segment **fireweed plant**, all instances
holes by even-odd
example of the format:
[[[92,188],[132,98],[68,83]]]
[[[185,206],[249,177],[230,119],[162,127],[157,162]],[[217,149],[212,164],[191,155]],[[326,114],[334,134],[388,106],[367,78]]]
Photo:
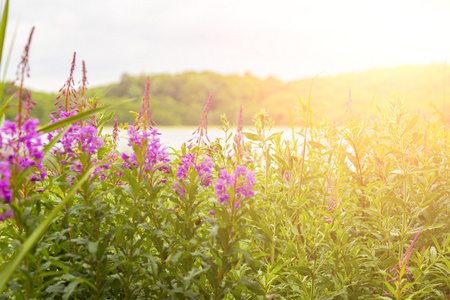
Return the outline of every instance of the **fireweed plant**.
[[[313,119],[311,100],[299,101],[299,108],[291,114],[292,122],[288,141],[276,129],[270,116],[263,110],[255,116],[253,129],[242,126],[242,106],[234,130],[226,116],[222,115],[223,138],[211,142],[207,136],[207,120],[210,104],[214,99],[211,93],[192,140],[178,149],[168,149],[151,116],[150,78],[143,89],[142,107],[134,124],[120,126],[115,118],[113,135],[103,134],[103,124],[113,118],[96,98],[87,98],[86,66],[83,62],[79,87],[75,87],[76,57],[74,53],[68,78],[60,92],[51,124],[39,127],[38,121],[32,118],[33,98],[24,88],[20,97],[21,77],[18,86],[8,94],[5,109],[17,110],[17,119],[1,122],[0,135],[0,299],[448,299],[450,294],[449,148],[448,125],[444,118],[425,120],[409,113],[396,97],[386,106],[378,108],[378,118],[360,119],[350,114],[343,125],[338,126],[324,119]],[[123,154],[118,150],[119,128],[129,141],[129,148]],[[18,74],[28,74],[28,58],[22,57]],[[23,53],[29,54],[31,37]]]

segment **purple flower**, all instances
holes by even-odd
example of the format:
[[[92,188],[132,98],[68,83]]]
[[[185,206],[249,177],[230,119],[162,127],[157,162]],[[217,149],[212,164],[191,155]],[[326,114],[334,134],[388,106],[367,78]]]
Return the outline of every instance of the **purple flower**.
[[[65,133],[58,143],[56,152],[57,152],[61,155],[67,154],[70,157],[77,157],[76,152],[81,152],[86,153],[89,157],[97,152],[99,148],[103,146],[103,139],[97,135],[98,131],[94,125],[90,124],[84,124],[77,122],[72,124],[68,131]],[[51,123],[61,120],[76,114],[76,112],[61,112],[61,117],[57,119],[53,119]],[[48,135],[48,140],[51,140],[53,137],[53,132]],[[55,132],[60,132],[60,129]]]
[[[204,188],[212,184],[212,174],[213,163],[212,158],[206,157],[199,165],[195,161],[195,154],[187,154],[181,157],[181,162],[178,167],[176,175],[177,176],[177,180],[172,187],[177,193],[181,195],[185,195],[185,188],[182,182],[189,176],[189,170],[195,170],[198,176],[200,183]]]
[[[334,186],[331,185],[330,179],[331,178],[327,177],[328,190],[329,189],[331,193],[331,198],[328,204],[328,211],[330,211],[334,210],[337,206],[341,206],[342,204],[341,200],[339,198],[339,203],[338,201],[336,188],[337,184],[335,179]],[[327,223],[331,223],[331,220],[327,217],[325,217],[325,222]]]
[[[39,121],[35,119],[33,120],[27,120],[18,130],[16,123],[5,120],[4,127],[0,129],[0,146],[1,150],[0,157],[1,161],[6,161],[11,165],[16,166],[18,173],[30,167],[35,166],[39,169],[42,169],[41,161],[43,157],[42,144],[39,133],[36,132],[37,126]]]
[[[149,127],[156,125],[156,124],[152,119],[152,113],[150,109],[149,102],[150,97],[149,95],[150,83],[150,79],[151,78],[147,77],[147,80],[144,93],[142,106],[139,114],[137,119],[134,124],[134,126],[138,127],[142,124],[144,127],[144,131],[148,130],[147,129],[148,124],[146,123],[150,122],[151,126]]]
[[[119,135],[118,120],[116,116],[114,120],[113,135],[113,147],[114,151],[117,150]]]
[[[20,129],[18,129],[16,123],[5,120],[4,127],[0,129],[1,139],[0,145],[2,150],[0,157],[3,160],[8,160],[10,164],[14,165],[21,171],[30,167],[31,166],[36,166],[40,169],[42,168],[41,161],[43,157],[42,144],[39,133],[36,132],[37,126],[39,122],[37,118],[33,120],[27,120]]]
[[[208,122],[207,118],[209,110],[209,108],[213,93],[211,90],[209,97],[205,106],[203,112],[200,122],[200,126],[194,131],[192,135],[194,135],[198,134],[198,136],[196,140],[197,147],[201,147],[200,146],[201,143],[206,144],[205,145],[210,142],[207,133],[207,126]],[[188,148],[192,148],[193,144],[193,143],[188,146]],[[194,141],[195,137],[188,141],[189,142]]]
[[[11,92],[15,89],[14,99],[18,99],[18,113],[16,119],[20,127],[24,121],[31,119],[31,111],[36,104],[31,98],[31,92],[25,90],[24,86],[24,81],[26,77],[29,77],[30,68],[29,63],[29,54],[31,42],[35,27],[33,26],[23,53],[21,57],[21,61],[18,66],[18,69],[16,73],[16,79],[12,83],[12,88],[8,91]]]
[[[76,135],[74,137],[80,146],[80,150],[85,153],[89,155],[92,155],[96,153],[99,148],[103,146],[103,138],[98,137],[97,134],[97,128],[91,125],[87,125],[80,128]]]
[[[59,90],[60,94],[56,99],[55,105],[58,105],[58,113],[59,111],[62,117],[62,112],[69,112],[77,108],[78,104],[76,101],[76,91],[74,87],[74,83],[73,74],[75,68],[76,56],[76,51],[73,56],[69,77],[62,88]]]
[[[246,170],[246,166],[241,166],[237,165],[232,175],[228,173],[226,169],[220,169],[220,177],[216,180],[216,184],[214,187],[215,191],[215,195],[218,196],[217,200],[222,203],[228,205],[232,205],[237,209],[240,205],[241,201],[245,198],[254,195],[254,192],[252,191],[255,180],[254,176],[255,172]],[[234,190],[234,196],[232,200],[230,195]],[[230,204],[230,200],[233,202]]]
[[[9,164],[10,163],[6,161],[2,161],[1,163],[0,161],[0,177],[1,175],[0,184],[0,198],[6,203],[11,203],[12,199],[12,192],[10,188],[10,184],[9,180],[11,177],[11,172]]]
[[[36,131],[38,123],[38,119],[32,120],[28,119],[18,128],[16,123],[5,120],[4,125],[0,130],[0,198],[4,203],[9,204],[13,201],[13,193],[11,189],[11,178],[17,178],[18,174],[30,168],[35,168],[28,181],[34,182],[43,180],[47,173],[43,171],[42,160],[43,156],[42,145],[40,134]],[[13,215],[12,212],[8,211],[0,216],[1,221]]]
[[[13,211],[11,210],[6,211],[4,214],[0,214],[0,222],[4,221],[6,219],[12,218],[13,214]]]
[[[56,146],[55,155],[57,151],[60,156],[66,155],[73,158],[78,157],[78,153],[84,153],[90,156],[94,155],[103,144],[103,139],[97,135],[98,131],[94,125],[90,124],[81,124],[80,121],[72,124],[68,131],[65,133]],[[68,117],[77,114],[74,112],[61,112],[61,117],[58,119],[53,119],[51,123],[64,119]],[[51,140],[53,137],[53,133],[48,134],[48,140]],[[60,132],[61,129],[59,129],[55,132]]]
[[[85,102],[85,95],[84,97],[85,92],[88,88],[87,87],[88,83],[87,79],[85,62],[83,59],[82,64],[82,74],[83,74],[77,94],[79,95],[80,103],[80,108],[79,106],[80,112],[83,108],[84,110]]]
[[[418,238],[422,231],[422,228],[420,228],[416,235],[399,262],[395,266],[395,267],[390,270],[391,273],[395,271],[394,276],[395,277],[390,280],[388,280],[388,282],[392,282],[398,279],[399,279],[401,270],[405,270],[406,271],[405,275],[406,275],[408,281],[410,281],[408,274],[410,271],[408,267],[409,266],[409,262],[415,243],[417,242]],[[391,295],[391,293],[385,293],[382,295]],[[412,292],[407,290],[405,291],[411,294]]]
[[[86,169],[86,162],[88,161],[93,164],[101,162],[97,160],[97,152],[103,145],[103,138],[98,136],[98,131],[94,124],[79,122],[74,122],[56,144],[53,150],[53,153],[57,158],[61,165],[69,165],[69,168],[79,174],[83,174]],[[52,116],[52,120],[51,123],[76,115],[76,112],[72,111],[67,112],[63,111],[60,111],[60,117],[57,119]],[[95,169],[92,175],[92,177],[103,171],[105,168],[101,166]],[[47,139],[50,141],[54,136],[54,134],[59,132],[63,129],[57,129],[57,130],[48,134]],[[72,175],[67,178],[67,182],[73,182],[74,177]],[[83,156],[87,157],[87,161],[82,159]]]
[[[143,159],[142,166],[145,173],[152,173],[155,171],[169,172],[167,164],[170,161],[168,157],[167,147],[163,147],[160,143],[159,134],[157,129],[153,128],[148,131],[137,131],[133,126],[129,126],[128,136],[129,134],[129,146],[135,145],[142,153]],[[129,163],[135,167],[140,167],[135,152],[134,152],[129,156],[123,153],[122,157],[124,160],[124,167],[131,169]]]

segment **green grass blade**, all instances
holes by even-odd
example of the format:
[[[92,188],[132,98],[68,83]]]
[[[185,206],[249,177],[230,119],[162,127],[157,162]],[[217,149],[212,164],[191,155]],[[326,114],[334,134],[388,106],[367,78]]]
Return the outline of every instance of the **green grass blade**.
[[[61,138],[70,128],[71,127],[66,127],[57,135],[51,139],[51,141],[45,146],[43,150],[44,154],[47,154],[49,150],[53,148],[54,146]]]
[[[67,201],[73,197],[73,196],[81,186],[89,177],[93,171],[96,166],[88,171],[77,183],[70,191],[67,195],[51,212],[45,219],[27,239],[17,253],[0,271],[0,291],[2,291],[12,275],[28,253],[40,239],[42,237],[53,220],[58,214],[67,202]]]
[[[1,123],[0,125],[3,126],[3,122],[5,114],[9,104],[13,98],[14,97],[10,96],[8,98],[7,96],[4,102],[1,106],[0,111],[0,117]],[[3,88],[4,84],[2,81],[0,91],[0,98],[3,94]]]
[[[96,108],[78,113],[77,115],[71,116],[62,120],[56,122],[42,127],[37,130],[39,132],[47,133],[63,127],[67,125],[70,125],[76,122],[84,119],[98,112],[99,112],[103,111],[109,107],[106,106],[104,107]]]
[[[72,124],[76,122],[84,119],[96,113],[104,111],[110,108],[118,106],[128,102],[132,100],[128,100],[128,101],[121,102],[117,104],[111,105],[107,105],[102,107],[90,109],[91,110],[84,111],[75,115],[56,122],[42,127],[37,130],[40,132],[47,133],[68,125]]]
[[[3,12],[2,19],[0,27],[0,64],[2,58],[3,48],[6,32],[7,23],[9,7],[9,0],[7,0],[4,7]]]

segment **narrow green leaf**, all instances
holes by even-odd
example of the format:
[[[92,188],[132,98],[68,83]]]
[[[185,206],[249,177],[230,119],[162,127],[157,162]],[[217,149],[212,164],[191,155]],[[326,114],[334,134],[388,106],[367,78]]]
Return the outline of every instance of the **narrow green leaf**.
[[[384,196],[380,198],[379,201],[387,202],[391,202],[399,205],[402,206],[404,205],[404,203],[402,199],[392,196]]]
[[[265,295],[264,291],[260,284],[258,282],[249,280],[247,277],[242,277],[240,280],[240,282],[244,283],[248,289],[258,295]]]
[[[102,107],[90,109],[91,110],[84,111],[75,115],[56,122],[42,127],[37,130],[40,131],[44,133],[47,133],[76,122],[84,119],[96,113],[104,111],[107,109],[121,105],[128,102],[132,101],[133,100],[128,100],[112,105],[107,105]]]
[[[405,175],[405,172],[404,171],[400,169],[397,169],[390,172],[392,174]]]
[[[68,125],[70,125],[78,121],[85,119],[85,118],[94,114],[98,112],[104,111],[105,109],[110,108],[107,106],[105,107],[96,108],[89,110],[85,111],[77,114],[51,124],[49,124],[38,129],[38,131],[40,131],[44,133],[47,133]]]
[[[283,131],[278,132],[274,133],[268,138],[268,140],[272,140],[276,139],[281,138],[281,137],[283,133]]]
[[[313,276],[313,272],[312,271],[309,267],[305,266],[297,266],[292,268],[298,272],[298,274],[305,276],[311,276],[311,277]]]
[[[6,110],[7,110],[9,104],[13,98],[14,97],[10,96],[8,98],[7,96],[1,108],[0,109],[0,120],[3,120],[3,116],[6,114]],[[0,93],[0,97],[2,96],[3,92],[2,90]],[[3,85],[4,83],[2,82],[1,84]],[[1,124],[2,126],[4,125],[2,124]]]
[[[115,111],[113,111],[109,114],[104,116],[98,121],[97,126],[98,127],[102,126],[104,123],[110,120],[111,120],[115,113]]]
[[[324,148],[326,147],[321,144],[321,143],[313,141],[310,141],[307,143],[316,148]]]
[[[55,145],[61,138],[70,128],[71,127],[66,127],[57,135],[51,139],[49,143],[45,146],[43,150],[44,154],[47,154],[49,150],[53,148]]]
[[[259,141],[261,140],[258,135],[252,133],[246,132],[244,132],[244,135],[250,140],[255,141]]]
[[[435,171],[439,170],[439,168],[437,167],[429,166],[425,166],[421,168],[415,168],[412,170],[408,172],[410,173],[421,173]]]
[[[407,124],[402,132],[402,135],[410,131],[416,124],[418,120],[419,116],[420,115],[416,115],[418,114],[410,116],[409,120]]]
[[[3,48],[6,32],[7,22],[8,18],[9,6],[9,0],[7,0],[4,7],[3,12],[2,19],[0,27],[0,64],[2,59]]]
[[[63,300],[69,299],[72,294],[75,290],[77,286],[81,283],[79,280],[74,280],[65,288],[64,289],[64,293]]]
[[[93,255],[91,256],[96,256],[96,255],[98,248],[98,241],[92,242],[94,241],[89,241],[88,244],[88,248],[89,252]]]

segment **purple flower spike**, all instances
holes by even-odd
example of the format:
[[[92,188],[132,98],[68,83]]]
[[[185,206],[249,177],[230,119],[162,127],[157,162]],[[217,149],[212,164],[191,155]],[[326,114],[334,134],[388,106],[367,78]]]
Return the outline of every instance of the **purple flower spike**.
[[[410,277],[408,275],[410,271],[408,267],[410,258],[411,257],[414,246],[418,239],[418,238],[422,231],[422,228],[420,228],[416,235],[399,262],[395,266],[395,267],[390,270],[391,273],[395,271],[394,275],[393,273],[394,278],[391,279],[386,282],[392,282],[397,280],[400,276],[400,271],[402,270],[406,270],[405,275],[408,281],[410,281]],[[385,293],[382,295],[390,295],[393,293]],[[412,292],[407,290],[405,291],[411,294],[412,294]]]
[[[159,133],[156,128],[153,128],[148,131],[137,131],[134,126],[129,126],[128,137],[129,135],[129,142],[128,146],[137,145],[143,155],[143,168],[146,173],[153,173],[154,171],[169,172],[168,166],[167,165],[170,161],[168,157],[167,147],[162,146],[158,137]],[[126,154],[122,153],[122,157],[124,160],[124,166],[130,169],[131,167],[129,163],[138,168],[138,162],[134,151],[129,158]]]
[[[177,193],[181,195],[185,195],[185,189],[182,183],[188,176],[190,169],[196,171],[200,180],[200,184],[204,187],[206,187],[212,184],[212,174],[213,162],[211,157],[207,157],[198,165],[195,161],[195,154],[188,154],[181,157],[181,162],[178,167],[176,175],[177,176],[177,180],[172,187]]]
[[[76,101],[76,97],[77,93],[74,87],[74,83],[73,74],[75,68],[76,58],[76,52],[74,52],[69,77],[62,88],[59,90],[60,94],[56,99],[57,100],[54,104],[58,107],[58,112],[69,112],[78,107],[78,103]],[[64,100],[64,104],[60,103]]]
[[[9,91],[10,93],[15,89],[14,99],[18,99],[18,113],[16,118],[20,128],[24,121],[31,119],[31,111],[36,104],[31,98],[31,92],[25,90],[24,85],[24,81],[26,77],[30,77],[29,54],[31,42],[35,27],[32,27],[31,33],[30,33],[28,41],[26,45],[19,64],[18,69],[16,73],[16,79],[11,83],[12,87]]]
[[[229,201],[233,199],[233,203],[231,203],[235,208],[239,207],[241,202],[243,199],[254,195],[253,188],[255,180],[254,176],[255,172],[246,170],[246,166],[241,166],[237,165],[232,175],[228,173],[226,169],[220,169],[220,178],[216,179],[216,184],[214,187],[215,191],[215,195],[218,196],[217,200],[222,203],[230,206]],[[235,198],[231,199],[230,192],[234,190],[234,197]]]
[[[30,176],[28,179],[29,182],[35,182],[45,179],[46,173],[42,165],[43,152],[42,149],[43,145],[39,134],[36,130],[38,125],[38,120],[27,119],[19,127],[16,123],[5,120],[4,125],[0,130],[0,201],[6,204],[11,204],[13,200],[13,193],[11,189],[11,182],[12,178],[17,178],[18,174],[28,169],[33,168]],[[0,220],[12,217],[12,211],[9,210],[0,215]]]

